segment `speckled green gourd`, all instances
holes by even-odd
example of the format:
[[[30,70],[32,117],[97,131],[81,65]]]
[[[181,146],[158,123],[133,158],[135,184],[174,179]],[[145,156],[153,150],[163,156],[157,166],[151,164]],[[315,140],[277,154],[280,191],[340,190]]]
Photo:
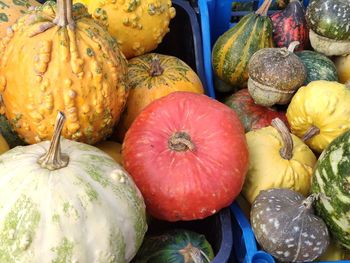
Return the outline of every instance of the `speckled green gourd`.
[[[0,156],[0,262],[13,263],[21,262],[30,263],[36,263],[40,262],[51,263],[81,262],[88,263],[127,263],[133,258],[141,244],[147,228],[146,222],[145,207],[142,196],[134,183],[125,170],[106,154],[95,147],[64,139],[60,140],[60,129],[62,129],[64,116],[60,115],[56,124],[54,136],[51,144],[47,141],[28,146],[20,146],[13,149]]]

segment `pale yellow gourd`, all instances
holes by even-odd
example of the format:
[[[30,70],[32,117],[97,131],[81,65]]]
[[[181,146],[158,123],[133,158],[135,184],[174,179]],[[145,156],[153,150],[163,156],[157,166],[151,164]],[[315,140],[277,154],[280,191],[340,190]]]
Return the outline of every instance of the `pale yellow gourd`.
[[[169,24],[171,19],[175,17],[176,11],[172,4],[171,0],[119,0],[115,1],[97,0],[74,0],[74,2],[79,2],[86,5],[90,14],[98,21],[106,26],[109,32],[117,41],[122,52],[128,59],[154,50],[161,42],[163,38],[169,31]]]
[[[0,132],[0,155],[5,152],[9,150],[9,147],[6,141],[1,134]]]
[[[118,164],[122,165],[122,155],[121,151],[122,149],[122,145],[119,143],[112,141],[103,141],[95,145],[98,148],[106,153],[114,159]]]
[[[315,261],[321,262],[320,261],[324,262],[325,261],[333,261],[346,260],[350,260],[350,251],[347,251],[339,245],[333,240],[331,240],[329,245],[325,253],[319,258]]]
[[[336,82],[321,80],[323,81],[313,81],[306,86],[301,88],[297,91],[288,107],[286,115],[291,128],[292,133],[301,138],[313,150],[320,153],[337,137],[346,131],[350,129],[350,90],[343,84]]]
[[[341,83],[345,83],[350,82],[350,55],[345,55],[347,56],[340,56],[335,58],[335,66],[336,66],[339,78],[339,80]]]
[[[272,188],[287,188],[298,192],[306,196],[310,193],[311,181],[313,168],[316,162],[316,157],[307,145],[302,142],[299,138],[289,133],[288,129],[280,119],[274,119],[272,123],[274,127],[270,126],[253,131],[248,132],[246,136],[249,152],[249,167],[242,192],[244,197],[252,204],[261,190],[266,190]]]

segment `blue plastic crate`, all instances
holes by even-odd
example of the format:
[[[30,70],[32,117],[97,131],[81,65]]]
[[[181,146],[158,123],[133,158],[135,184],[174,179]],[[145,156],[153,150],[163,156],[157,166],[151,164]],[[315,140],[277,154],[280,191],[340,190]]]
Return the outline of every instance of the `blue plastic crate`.
[[[232,16],[236,16],[241,17],[249,13],[249,11],[232,12],[232,0],[199,0],[198,3],[202,33],[204,67],[206,78],[207,89],[211,97],[215,97],[215,92],[213,80],[213,74],[211,60],[211,50],[217,38],[235,24],[230,22]],[[269,254],[259,249],[251,226],[248,220],[236,202],[229,206],[232,214],[233,252],[235,256],[235,262],[244,263],[275,263],[274,258]],[[260,7],[264,0],[234,0],[236,2],[255,2],[256,7]],[[350,263],[349,259],[341,261],[337,261],[337,263]],[[310,0],[304,0],[303,2],[306,7]],[[327,263],[325,262],[318,262],[321,263]]]
[[[234,23],[230,23],[231,17],[234,16],[242,17],[250,12],[248,11],[232,12],[232,4],[233,0],[198,0],[198,4],[200,15],[201,30],[202,34],[204,67],[206,79],[207,89],[210,96],[215,98],[215,93],[211,60],[211,52],[213,45],[220,35],[221,35],[231,27],[234,26]],[[244,3],[249,2],[255,2],[256,7],[260,7],[264,0],[234,0],[234,2],[240,2]],[[307,6],[310,0],[303,0],[305,6]],[[274,12],[273,10],[268,12],[270,13]]]

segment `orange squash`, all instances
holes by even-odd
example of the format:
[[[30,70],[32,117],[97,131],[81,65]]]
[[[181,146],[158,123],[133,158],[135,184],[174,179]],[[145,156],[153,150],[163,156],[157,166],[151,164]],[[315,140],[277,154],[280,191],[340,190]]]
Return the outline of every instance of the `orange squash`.
[[[0,2],[0,38],[6,36],[7,28],[13,24],[14,24],[17,19],[27,11],[29,7],[33,6],[38,6],[41,4],[36,1],[32,0],[3,0],[1,1]]]
[[[125,133],[135,119],[144,108],[153,101],[176,91],[187,91],[202,94],[204,93],[202,84],[196,73],[184,62],[177,58],[172,56],[150,53],[129,60],[128,80],[129,94],[126,105],[126,108],[122,115],[120,123],[117,128],[118,138],[123,138]]]
[[[126,84],[127,70],[127,61],[120,51],[116,42],[109,34],[106,29],[94,21],[82,4],[77,4],[72,7],[71,0],[58,0],[57,5],[50,1],[21,17],[13,26],[1,43],[2,59],[0,65],[0,90],[5,108],[6,115],[17,133],[29,144],[47,140],[52,137],[54,124],[58,111],[63,111],[67,119],[62,135],[66,138],[92,144],[96,143],[112,133],[112,129],[119,118],[125,104],[127,96]]]
[[[122,149],[122,145],[116,142],[112,141],[102,141],[95,145],[95,146],[109,155],[119,164],[122,165],[122,152],[121,154]]]

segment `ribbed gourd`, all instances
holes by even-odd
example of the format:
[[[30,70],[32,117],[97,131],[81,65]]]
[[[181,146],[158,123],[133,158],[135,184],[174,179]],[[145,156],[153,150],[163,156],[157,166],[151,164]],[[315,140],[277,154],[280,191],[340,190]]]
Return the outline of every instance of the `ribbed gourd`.
[[[124,137],[127,130],[128,130],[132,123],[142,110],[153,101],[176,91],[185,91],[203,94],[204,90],[201,81],[196,73],[183,61],[173,56],[159,54],[153,53],[149,53],[129,60],[128,67],[128,82],[129,93],[125,108],[117,127],[116,131],[121,142]]]
[[[7,28],[13,24],[16,20],[26,12],[29,10],[27,9],[40,5],[37,1],[33,0],[2,0],[0,3],[0,38],[5,37],[7,32]]]
[[[127,70],[127,61],[119,49],[116,42],[105,29],[93,20],[82,4],[77,4],[72,7],[70,0],[59,0],[57,4],[50,1],[23,16],[9,29],[6,37],[2,39],[1,46],[2,57],[0,65],[0,91],[4,102],[6,115],[14,129],[27,143],[31,144],[51,138],[55,119],[58,110],[65,112],[67,117],[67,123],[63,131],[63,137],[91,144],[96,143],[110,134],[125,104],[127,96],[126,84]]]
[[[271,0],[265,0],[262,6],[254,13],[249,14],[243,17],[239,22],[239,23],[219,37],[214,46],[212,52],[212,62],[214,73],[221,79],[232,86],[232,91],[236,88],[242,88],[246,86],[248,78],[248,72],[247,67],[250,59],[253,54],[260,49],[269,47],[273,47],[272,32],[272,23],[270,19],[267,15],[267,11],[271,3]]]
[[[350,54],[350,2],[347,0],[312,0],[307,8],[306,16],[306,20],[310,29],[310,42],[315,51],[322,53],[328,56],[341,55]]]
[[[51,143],[47,141],[27,146],[20,146],[0,155],[0,212],[1,216],[0,225],[0,263],[14,263],[19,262],[34,263],[43,262],[52,263],[75,262],[93,263],[100,262],[127,263],[132,259],[141,245],[147,228],[145,206],[143,199],[138,189],[127,172],[110,157],[95,147],[85,144],[60,138],[60,132],[64,124],[64,115],[59,113],[55,127],[55,131]]]
[[[80,2],[86,5],[91,15],[99,22],[107,27],[109,32],[117,41],[123,53],[128,59],[152,51],[161,43],[163,38],[169,31],[169,27],[170,21],[176,16],[176,11],[172,4],[171,0],[119,0],[115,1],[95,0],[74,0],[74,2]]]

